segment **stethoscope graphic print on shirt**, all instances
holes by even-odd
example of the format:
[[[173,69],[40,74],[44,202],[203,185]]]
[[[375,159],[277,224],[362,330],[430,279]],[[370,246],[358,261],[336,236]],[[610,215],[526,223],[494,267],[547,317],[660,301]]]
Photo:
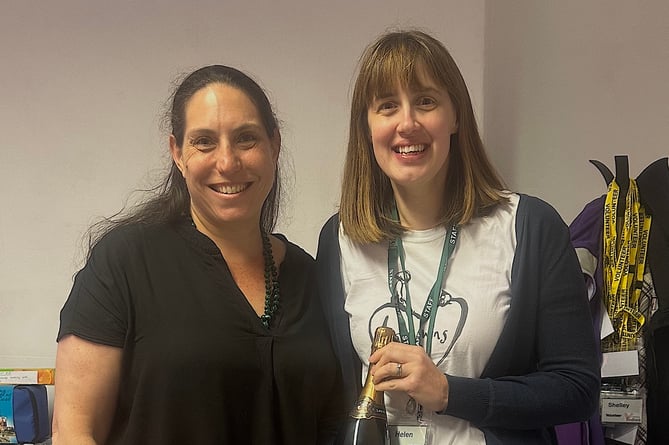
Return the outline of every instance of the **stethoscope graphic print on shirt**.
[[[452,226],[444,239],[436,278],[420,312],[415,310],[416,302],[411,299],[410,287],[412,274],[406,267],[406,255],[401,237],[390,241],[388,247],[388,284],[390,301],[375,310],[369,320],[368,331],[370,337],[376,326],[386,325],[393,316],[387,310],[393,313],[397,324],[398,340],[404,343],[422,346],[430,356],[439,358],[435,361],[437,367],[445,360],[461,333],[467,318],[468,306],[464,298],[454,296],[443,289],[449,259],[454,251],[458,236],[458,226]]]

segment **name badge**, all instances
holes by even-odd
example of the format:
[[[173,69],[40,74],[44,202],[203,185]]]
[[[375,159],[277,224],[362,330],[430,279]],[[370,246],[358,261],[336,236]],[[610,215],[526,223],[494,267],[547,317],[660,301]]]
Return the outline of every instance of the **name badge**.
[[[641,398],[621,397],[616,397],[614,398],[601,398],[601,417],[602,423],[641,423],[643,414],[643,401]]]
[[[428,445],[428,427],[424,425],[389,425],[388,430],[390,441],[390,445]]]

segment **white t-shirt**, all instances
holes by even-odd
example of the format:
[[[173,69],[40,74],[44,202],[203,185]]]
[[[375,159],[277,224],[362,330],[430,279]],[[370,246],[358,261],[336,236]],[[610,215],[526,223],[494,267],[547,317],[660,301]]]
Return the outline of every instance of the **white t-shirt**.
[[[448,301],[438,309],[432,339],[432,361],[445,373],[464,377],[479,378],[502,330],[510,303],[511,269],[516,246],[515,219],[519,196],[511,193],[509,205],[499,205],[493,214],[475,219],[460,228],[456,246],[449,260],[444,279],[443,288],[448,295]],[[353,344],[363,364],[363,379],[367,372],[372,340],[375,328],[385,323],[399,333],[396,309],[391,303],[388,281],[388,243],[362,245],[351,242],[340,228],[341,269],[346,296],[345,309],[349,316]],[[406,232],[402,237],[407,269],[411,277],[409,283],[414,323],[418,331],[420,316],[430,290],[436,279],[444,241],[449,231],[442,227],[432,229]],[[485,444],[483,433],[468,422],[451,416],[425,412],[423,418],[435,425],[433,444]],[[385,398],[389,424],[416,424],[416,416],[408,414],[406,408],[409,397],[404,393],[386,391]],[[460,336],[454,339],[459,322],[464,324]]]

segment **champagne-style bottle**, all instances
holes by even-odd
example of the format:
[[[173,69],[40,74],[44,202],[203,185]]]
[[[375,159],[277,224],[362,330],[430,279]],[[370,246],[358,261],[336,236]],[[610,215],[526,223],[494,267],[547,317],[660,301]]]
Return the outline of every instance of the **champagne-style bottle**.
[[[340,432],[335,443],[339,445],[385,445],[389,442],[387,428],[387,418],[383,392],[375,390],[371,373],[368,371],[364,386],[353,409],[350,413],[346,423]],[[372,353],[392,341],[395,335],[393,329],[381,326],[376,329],[372,347]]]

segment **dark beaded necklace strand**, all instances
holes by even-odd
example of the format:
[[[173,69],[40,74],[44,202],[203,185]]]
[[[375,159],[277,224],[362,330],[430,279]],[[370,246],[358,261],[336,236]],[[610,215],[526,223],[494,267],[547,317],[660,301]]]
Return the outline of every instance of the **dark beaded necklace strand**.
[[[261,230],[261,235],[263,247],[264,268],[265,290],[265,304],[264,313],[260,317],[262,323],[265,327],[269,328],[270,323],[274,315],[278,309],[280,297],[278,281],[278,274],[274,260],[271,244],[267,233]],[[193,228],[197,228],[191,217],[189,216],[190,223]]]
[[[264,314],[260,316],[261,321],[266,328],[269,328],[270,323],[279,306],[280,295],[278,281],[278,274],[275,262],[273,256],[271,244],[267,233],[261,230],[263,248],[264,266],[265,292],[265,303]]]

